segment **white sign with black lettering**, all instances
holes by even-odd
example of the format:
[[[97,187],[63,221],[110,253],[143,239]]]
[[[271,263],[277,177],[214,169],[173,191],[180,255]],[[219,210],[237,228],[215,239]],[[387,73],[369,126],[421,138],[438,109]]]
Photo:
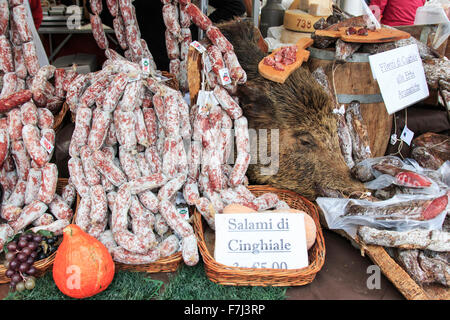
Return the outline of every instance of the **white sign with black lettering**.
[[[369,56],[373,76],[377,81],[388,113],[392,114],[409,106],[428,97],[429,93],[421,58],[416,44],[413,44],[384,52],[382,53]]]
[[[287,269],[296,269],[303,268],[308,266],[308,256],[305,231],[304,217],[302,214],[288,213],[257,213],[253,214],[217,214],[215,217],[216,234],[215,239],[215,260],[219,263],[229,266],[252,268]]]

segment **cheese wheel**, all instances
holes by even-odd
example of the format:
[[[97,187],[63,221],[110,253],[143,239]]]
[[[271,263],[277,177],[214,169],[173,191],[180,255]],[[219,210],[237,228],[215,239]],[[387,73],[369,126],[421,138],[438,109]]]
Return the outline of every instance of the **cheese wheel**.
[[[311,38],[311,33],[299,32],[287,30],[288,29],[283,28],[281,31],[281,35],[280,40],[282,43],[291,44],[296,44],[300,39],[305,38]]]
[[[323,18],[327,19],[327,16],[314,16],[307,13],[297,9],[292,10],[286,10],[284,17],[284,27],[289,30],[293,31],[306,32],[314,32],[315,30],[313,26],[319,19]]]
[[[238,204],[232,204],[225,206],[222,213],[226,214],[239,213],[253,213],[257,212],[257,211],[248,207]]]

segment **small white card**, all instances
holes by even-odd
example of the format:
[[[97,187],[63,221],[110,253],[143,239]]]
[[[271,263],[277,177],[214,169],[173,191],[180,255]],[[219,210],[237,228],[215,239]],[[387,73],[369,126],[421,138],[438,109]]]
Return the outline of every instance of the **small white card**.
[[[142,69],[144,73],[150,73],[150,59],[148,58],[143,58],[141,62]]]
[[[40,144],[49,154],[53,152],[54,146],[43,136],[42,138],[41,136]]]
[[[414,132],[410,130],[406,125],[403,130],[400,138],[409,146],[411,145],[412,140],[414,136]]]
[[[222,68],[224,69],[220,69],[219,72],[220,80],[222,85],[226,85],[231,84],[231,76],[230,76],[228,68]]]
[[[178,214],[184,218],[185,220],[189,220],[190,216],[189,218],[189,212],[188,207],[178,207],[177,210]]]
[[[421,58],[416,44],[406,46],[369,56],[369,59],[374,79],[377,79],[386,108],[390,115],[428,97],[429,93]]]
[[[206,50],[206,48],[201,44],[197,41],[194,41],[189,44],[199,51],[201,53],[205,52]]]
[[[288,213],[259,213],[255,214],[215,214],[216,235],[215,239],[215,260],[220,263],[229,266],[250,268],[289,269],[294,269],[303,268],[308,266],[308,256],[306,240],[304,218],[302,214]]]

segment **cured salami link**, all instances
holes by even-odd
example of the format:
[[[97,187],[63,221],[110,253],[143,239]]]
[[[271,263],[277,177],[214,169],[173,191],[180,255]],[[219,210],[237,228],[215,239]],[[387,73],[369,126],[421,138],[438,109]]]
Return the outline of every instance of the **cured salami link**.
[[[174,75],[175,75],[178,80],[180,76],[181,62],[179,59],[171,59],[169,63],[169,72]]]
[[[142,110],[146,129],[148,137],[148,140],[149,146],[155,144],[157,139],[157,132],[158,128],[157,125],[157,121],[155,111],[153,108],[143,108]]]
[[[46,226],[54,222],[55,220],[55,219],[52,214],[46,213],[36,220],[31,224],[36,227],[41,226]]]
[[[248,122],[246,118],[244,117],[240,117],[240,118],[235,120],[234,123],[235,130],[236,144],[236,149],[238,154],[241,153],[250,153],[250,144],[248,126]]]
[[[145,191],[150,190],[155,190],[153,189],[159,188],[163,186],[167,183],[167,179],[164,175],[160,173],[158,173],[151,175],[152,176],[143,177],[133,180],[128,183],[132,194],[139,194]]]
[[[188,174],[189,178],[196,181],[197,180],[199,176],[199,172],[202,155],[202,146],[200,141],[197,141],[193,140],[192,142],[191,140],[191,145],[188,154]]]
[[[189,266],[193,266],[197,264],[199,260],[199,255],[197,243],[197,239],[194,233],[191,235],[183,238],[182,241],[182,255],[184,263]]]
[[[55,196],[58,177],[58,170],[56,164],[52,163],[47,163],[42,169],[42,177],[41,186],[38,195],[39,200],[46,204],[50,204]]]
[[[189,222],[179,215],[174,204],[167,200],[162,200],[160,203],[160,213],[168,225],[174,232],[178,236],[182,238],[186,237],[193,234],[193,229]]]
[[[116,17],[118,15],[119,11],[119,4],[117,0],[106,0],[106,3],[109,11],[113,17]]]
[[[4,196],[4,200],[8,200],[7,199],[11,193],[15,186],[18,180],[18,176],[15,170],[9,171],[5,171],[5,167],[1,169],[0,181],[4,189],[5,194]]]
[[[22,212],[16,221],[8,222],[13,229],[16,234],[21,230],[22,230],[45,213],[47,210],[47,205],[40,201],[36,200],[31,203],[23,208]]]
[[[234,50],[233,46],[226,38],[216,26],[210,25],[206,31],[206,35],[211,42],[223,53],[230,52],[234,52]]]
[[[1,91],[0,98],[4,98],[11,95],[12,94],[17,91],[17,83],[18,85],[17,78],[18,80],[17,75],[13,72],[8,73],[4,74],[3,79],[3,86]]]
[[[14,45],[13,48],[14,63],[15,71],[16,75],[21,79],[26,79],[27,75],[27,69],[25,65],[24,57],[22,49],[22,46],[18,46]]]
[[[91,227],[89,231],[90,235],[97,237],[103,232],[107,224],[107,219],[108,207],[106,194],[104,189],[102,185],[98,185],[91,187],[91,211],[90,215],[91,221]]]
[[[3,203],[1,209],[1,217],[5,220],[9,222],[13,222],[17,220],[21,214],[22,213],[22,209],[21,207],[17,207],[6,203]]]
[[[65,77],[63,83],[63,90],[67,92],[71,84],[75,79],[78,75],[76,71],[74,70],[70,70],[66,72]]]
[[[180,247],[180,241],[175,235],[171,235],[166,238],[159,244],[158,248],[160,252],[161,258],[167,257],[179,251]]]
[[[141,153],[136,154],[136,161],[140,172],[143,177],[152,175],[152,170],[145,157],[145,153],[143,152],[139,152]]]
[[[224,88],[220,86],[216,86],[214,89],[214,95],[221,106],[233,120],[239,119],[242,116],[243,112],[241,108],[234,100]]]
[[[256,206],[257,207],[257,211],[263,211],[275,208],[279,201],[279,199],[277,195],[273,193],[266,193],[256,198],[253,202]]]
[[[118,0],[121,16],[122,16],[124,21],[125,25],[129,25],[130,24],[135,23],[135,17],[132,2],[129,0]]]
[[[238,186],[234,187],[234,190],[238,195],[244,199],[249,202],[253,202],[256,198],[256,197],[248,188],[243,185],[236,185]]]
[[[225,63],[222,56],[221,50],[215,45],[210,45],[207,49],[208,56],[210,60],[211,64],[212,70],[217,76],[221,76],[220,75],[219,71],[224,68],[225,68]]]
[[[242,68],[234,51],[226,51],[223,56],[224,58],[225,63],[228,68],[230,72],[230,75],[233,80],[239,84],[243,84],[247,81],[247,77],[246,73],[243,68]]]
[[[22,46],[24,57],[25,64],[28,71],[29,75],[34,76],[38,73],[40,66],[39,64],[35,46],[33,42],[24,42]]]
[[[198,184],[196,180],[189,178],[188,178],[183,188],[183,196],[188,205],[192,206],[195,205],[200,198],[200,196],[198,188]]]
[[[151,171],[153,174],[162,172],[162,161],[160,156],[159,155],[155,146],[151,146],[145,150],[145,156],[148,164],[149,164]]]
[[[117,247],[112,249],[111,254],[114,261],[125,264],[138,265],[145,264],[149,264],[154,262],[160,259],[160,251],[156,248],[148,250],[145,254],[139,254],[131,252],[121,247]]]
[[[62,220],[57,220],[50,224],[42,226],[31,228],[32,232],[36,233],[42,230],[49,231],[53,233],[55,235],[62,235],[63,233],[64,228],[68,226],[70,224],[70,220],[66,219],[60,219]]]
[[[189,15],[186,10],[186,5],[180,3],[179,8],[179,19],[180,27],[183,28],[189,28],[191,24],[191,20]]]
[[[79,108],[78,104],[81,93],[84,89],[89,83],[89,80],[87,76],[83,74],[78,74],[74,80],[71,83],[68,88],[66,96],[66,101],[70,108],[70,109],[73,113],[77,113]]]
[[[7,31],[9,19],[10,12],[9,11],[8,2],[6,1],[1,1],[0,4],[0,35],[5,35]],[[1,251],[1,247],[0,249]]]
[[[108,40],[104,31],[103,26],[101,19],[98,14],[93,14],[95,15],[90,14],[90,20],[92,28],[92,32],[95,40],[100,49],[105,50],[108,46],[109,45]]]
[[[96,102],[97,98],[101,95],[103,95],[105,89],[109,84],[111,81],[110,77],[108,75],[104,75],[102,76],[97,78],[83,93],[80,98],[80,104],[84,107],[91,107]]]
[[[166,29],[165,34],[165,40],[168,58],[171,60],[174,59],[179,59],[180,57],[180,48],[178,42],[178,41],[175,37],[169,30],[170,29]]]
[[[48,129],[53,128],[54,124],[54,117],[52,113],[46,108],[39,108],[37,109],[38,117],[38,122],[37,124],[40,129]]]
[[[158,198],[160,201],[165,200],[171,200],[175,197],[177,193],[183,186],[187,179],[187,175],[183,174],[179,174],[179,175],[169,181],[163,186],[161,188],[158,193]]]
[[[12,109],[19,106],[24,103],[28,101],[32,98],[32,94],[30,90],[23,90],[16,92],[2,99],[0,99],[0,114],[3,113],[7,112]]]
[[[137,143],[136,130],[135,131],[136,123],[136,118],[134,112],[123,112],[120,110],[116,110],[118,120],[116,130],[119,142],[124,142],[120,145],[125,149],[129,151],[135,151]]]
[[[3,250],[3,248],[5,244],[10,237],[14,236],[14,230],[7,224],[0,224],[0,250]],[[0,18],[1,20],[1,16]],[[6,4],[6,1],[5,2]]]
[[[0,69],[4,72],[6,73],[15,71],[14,66],[14,62],[12,54],[12,50],[11,45],[9,41],[4,35],[0,35]]]
[[[77,195],[76,194],[76,190],[72,183],[67,183],[69,184],[65,185],[62,191],[61,198],[66,202],[69,207],[73,207],[72,206],[75,201]]]
[[[177,172],[178,159],[177,154],[178,148],[178,144],[182,144],[182,140],[179,136],[174,138],[168,137],[165,140],[164,145],[164,149],[162,163],[162,171],[166,176],[170,178],[174,177]]]
[[[173,34],[175,38],[179,38],[181,29],[179,23],[179,17],[178,8],[176,5],[170,4],[165,4],[162,9],[163,20],[166,27],[169,32]]]
[[[47,153],[40,143],[40,139],[41,139],[39,130],[36,126],[30,125],[25,125],[22,130],[22,135],[25,147],[31,158],[35,162],[38,167],[42,167],[46,164],[47,160]]]
[[[143,56],[143,52],[141,40],[139,33],[139,29],[135,23],[133,24],[127,25],[125,28],[125,32],[128,45],[132,53],[133,61],[133,62],[138,63],[142,57]]]
[[[88,232],[90,227],[90,222],[91,202],[91,198],[90,194],[88,194],[84,196],[83,195],[77,207],[77,212],[75,220],[75,224],[79,226],[83,231]]]
[[[111,120],[111,116],[110,112],[98,110],[98,112],[95,112],[93,117],[92,126],[88,139],[88,146],[92,151],[99,150],[102,146],[105,140],[109,127]]]
[[[158,213],[158,214],[155,215],[155,222],[154,229],[156,233],[160,236],[163,236],[169,229],[169,227],[166,222],[162,215]]]
[[[127,180],[125,175],[121,169],[114,163],[114,161],[108,158],[102,151],[98,150],[93,152],[91,157],[96,167],[100,172],[103,175],[109,180],[117,187],[121,186]]]
[[[121,166],[129,181],[137,179],[141,177],[141,172],[140,172],[138,164],[134,155],[129,151],[122,147],[120,147],[119,150],[119,158]]]
[[[28,42],[33,40],[33,37],[30,29],[29,28],[26,18],[26,9],[24,5],[18,5],[13,8],[12,12],[12,16],[14,20],[15,25],[19,34],[20,38],[22,42]]]
[[[161,94],[159,90],[153,97],[153,102],[154,110],[158,119],[160,124],[164,127],[165,125],[165,108],[163,96]]]
[[[180,132],[180,110],[179,112],[180,101],[177,96],[177,92],[175,90],[168,88],[164,95],[163,99],[165,106],[165,116],[164,114],[165,121],[164,130],[167,137],[174,137],[179,136]]]
[[[199,27],[201,29],[205,31],[210,27],[212,26],[212,22],[208,17],[208,16],[203,13],[198,7],[193,4],[189,3],[190,4],[186,4],[186,11],[187,13],[190,17],[193,23]]]
[[[9,149],[9,136],[6,129],[0,129],[0,167],[2,167],[4,162],[6,159],[8,155]]]
[[[22,138],[22,130],[23,126],[22,121],[22,117],[21,112],[19,108],[15,108],[8,112],[7,117],[7,123],[8,127],[9,139],[12,141],[21,140]]]
[[[229,185],[234,186],[236,186],[243,183],[248,167],[249,166],[251,157],[249,153],[242,153],[237,155],[236,161],[229,179]]]
[[[55,97],[56,96],[60,98],[64,98],[65,96],[65,92],[63,86],[64,81],[66,76],[66,70],[62,68],[59,68],[55,70],[54,75]]]
[[[215,228],[215,221],[214,219],[216,212],[211,202],[205,197],[201,197],[196,203],[196,207],[199,212],[208,224],[214,231]]]
[[[82,161],[78,158],[76,157],[72,157],[68,162],[68,168],[71,180],[76,189],[78,193],[82,198],[86,197],[90,195],[90,188],[86,180],[83,169],[82,165]]]
[[[26,186],[26,181],[19,179],[19,180],[16,185],[12,192],[7,201],[7,204],[18,207],[23,207],[24,203],[25,194]]]
[[[71,219],[73,215],[73,211],[70,207],[68,203],[59,195],[55,194],[53,199],[51,203],[50,201],[49,207],[49,211],[59,220],[69,220]]]
[[[69,149],[69,153],[71,157],[75,157],[79,155],[79,148],[82,146],[87,144],[89,135],[90,127],[92,116],[92,110],[89,108],[79,108],[78,112],[76,113],[75,126],[72,136]]]
[[[151,190],[148,190],[138,194],[138,197],[140,201],[144,206],[147,210],[149,210],[154,213],[157,213],[159,209],[159,201],[157,197]]]
[[[111,82],[105,94],[106,98],[102,106],[104,111],[113,112],[115,109],[128,83],[128,79],[127,75],[123,73],[119,73]]]
[[[121,16],[119,14],[113,21],[113,26],[117,40],[122,49],[125,50],[129,47],[127,42],[125,28],[123,20]]]
[[[90,6],[93,13],[99,16],[103,9],[103,5],[101,0],[91,0],[90,2]]]
[[[101,179],[100,175],[93,162],[91,158],[92,152],[92,151],[89,146],[84,146],[80,148],[80,157],[85,177],[85,179],[88,185],[92,187],[101,183]]]
[[[48,162],[50,161],[53,155],[56,139],[56,134],[54,130],[52,129],[42,129],[41,132],[41,143],[46,146],[46,150],[48,154],[47,161]]]
[[[142,104],[142,92],[144,88],[143,82],[138,80],[139,81],[133,81],[128,83],[123,93],[122,98],[119,103],[121,111],[126,112],[131,112],[139,109]]]
[[[12,141],[11,146],[11,154],[14,160],[14,161],[19,179],[27,180],[28,178],[29,171],[31,167],[31,160],[24,142],[20,140]]]
[[[105,140],[104,144],[107,146],[113,146],[117,144],[116,128],[113,119],[112,120],[110,123],[108,131],[107,131]]]
[[[38,124],[38,113],[36,105],[33,102],[29,101],[21,106],[20,111],[23,126],[24,125],[32,125],[37,126]]]

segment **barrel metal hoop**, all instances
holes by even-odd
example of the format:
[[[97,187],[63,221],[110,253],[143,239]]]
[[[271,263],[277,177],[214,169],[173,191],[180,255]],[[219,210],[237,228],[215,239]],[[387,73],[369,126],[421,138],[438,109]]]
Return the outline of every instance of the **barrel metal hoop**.
[[[368,104],[383,103],[384,101],[381,94],[361,95],[340,94],[337,94],[338,102],[341,104],[348,104],[352,102],[353,101],[358,101],[362,104]]]

